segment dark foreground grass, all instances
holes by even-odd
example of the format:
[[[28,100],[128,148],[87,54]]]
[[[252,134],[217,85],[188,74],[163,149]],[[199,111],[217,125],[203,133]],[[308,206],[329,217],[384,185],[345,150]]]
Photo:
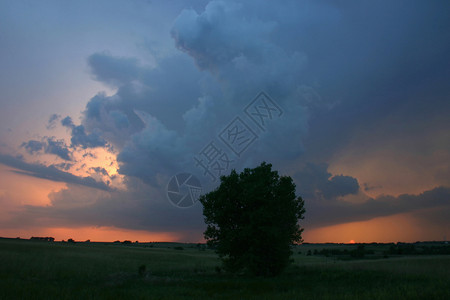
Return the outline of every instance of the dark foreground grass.
[[[0,240],[0,299],[7,299],[450,299],[450,260],[449,256],[394,258],[372,261],[352,261],[346,262],[296,255],[295,264],[288,268],[281,276],[273,278],[263,278],[246,275],[233,275],[216,272],[216,268],[219,264],[216,256],[211,250],[200,251],[194,247],[181,250],[170,248],[149,248],[120,245],[84,244],[69,244],[6,240]],[[146,266],[143,272],[142,264]]]

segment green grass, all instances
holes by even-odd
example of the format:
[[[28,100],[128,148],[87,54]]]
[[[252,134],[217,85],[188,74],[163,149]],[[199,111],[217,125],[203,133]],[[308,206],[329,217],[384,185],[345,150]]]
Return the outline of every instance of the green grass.
[[[417,256],[372,260],[341,261],[331,258],[305,255],[306,251],[302,250],[294,255],[294,263],[281,276],[273,278],[263,278],[246,275],[233,275],[216,272],[216,266],[220,265],[216,255],[210,250],[200,251],[193,245],[182,245],[183,250],[177,250],[173,247],[181,245],[145,247],[141,245],[88,244],[50,243],[0,239],[0,299],[450,299],[450,256]],[[146,273],[140,277],[138,270],[141,265],[146,265]]]

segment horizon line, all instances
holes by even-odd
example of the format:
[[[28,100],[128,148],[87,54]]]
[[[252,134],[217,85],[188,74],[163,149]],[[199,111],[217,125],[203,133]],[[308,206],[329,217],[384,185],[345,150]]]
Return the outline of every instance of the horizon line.
[[[129,240],[101,241],[94,241],[89,239],[85,240],[75,240],[71,238],[59,240],[54,239],[54,240],[50,242],[66,242],[70,239],[77,243],[111,243],[111,244],[119,242],[122,243],[128,241],[132,244],[139,244],[162,243],[168,243],[191,244],[206,244],[206,242],[192,242],[170,241],[140,241],[136,240],[136,241]],[[370,242],[313,242],[309,242],[305,241],[301,243],[294,245],[323,244],[346,244],[350,245],[355,244],[382,244],[403,243],[407,244],[422,243],[448,243],[448,240],[422,240],[424,241],[406,242],[401,241],[379,242],[374,241]],[[33,236],[29,238],[14,237],[4,237],[0,236],[0,239],[19,240],[24,240],[31,241],[33,237],[36,238],[53,238],[47,235],[47,237]]]

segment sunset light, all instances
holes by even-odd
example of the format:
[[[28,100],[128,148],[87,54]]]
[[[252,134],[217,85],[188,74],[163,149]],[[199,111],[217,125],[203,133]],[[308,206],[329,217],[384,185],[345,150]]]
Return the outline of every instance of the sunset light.
[[[438,3],[389,4],[389,9],[379,2],[344,4],[339,2],[291,1],[281,4],[269,1],[194,1],[190,2],[116,1],[73,2],[20,0],[0,2],[1,35],[0,163],[0,237],[17,238],[45,235],[59,239],[110,241],[123,240],[204,242],[205,224],[200,196],[218,187],[222,176],[267,162],[283,176],[290,176],[296,186],[295,194],[304,200],[305,216],[298,222],[305,243],[347,243],[441,241],[450,236],[450,180],[449,65],[448,17]]]
[[[450,299],[450,20],[450,2],[443,0],[350,1],[316,0],[91,0],[73,1],[0,0],[0,299],[381,299]]]

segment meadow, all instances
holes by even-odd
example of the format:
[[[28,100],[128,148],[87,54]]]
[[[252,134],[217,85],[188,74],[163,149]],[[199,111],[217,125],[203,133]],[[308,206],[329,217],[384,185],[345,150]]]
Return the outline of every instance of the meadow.
[[[342,260],[332,256],[308,255],[308,249],[312,252],[332,247],[351,251],[357,248],[353,245],[299,245],[294,248],[293,263],[282,275],[272,278],[255,277],[247,274],[229,274],[222,271],[216,254],[211,250],[195,244],[156,243],[151,244],[77,243],[48,242],[8,239],[0,239],[0,299],[450,299],[450,255],[430,255],[390,256],[386,258],[380,254],[387,249],[368,245],[376,250],[370,258]]]

